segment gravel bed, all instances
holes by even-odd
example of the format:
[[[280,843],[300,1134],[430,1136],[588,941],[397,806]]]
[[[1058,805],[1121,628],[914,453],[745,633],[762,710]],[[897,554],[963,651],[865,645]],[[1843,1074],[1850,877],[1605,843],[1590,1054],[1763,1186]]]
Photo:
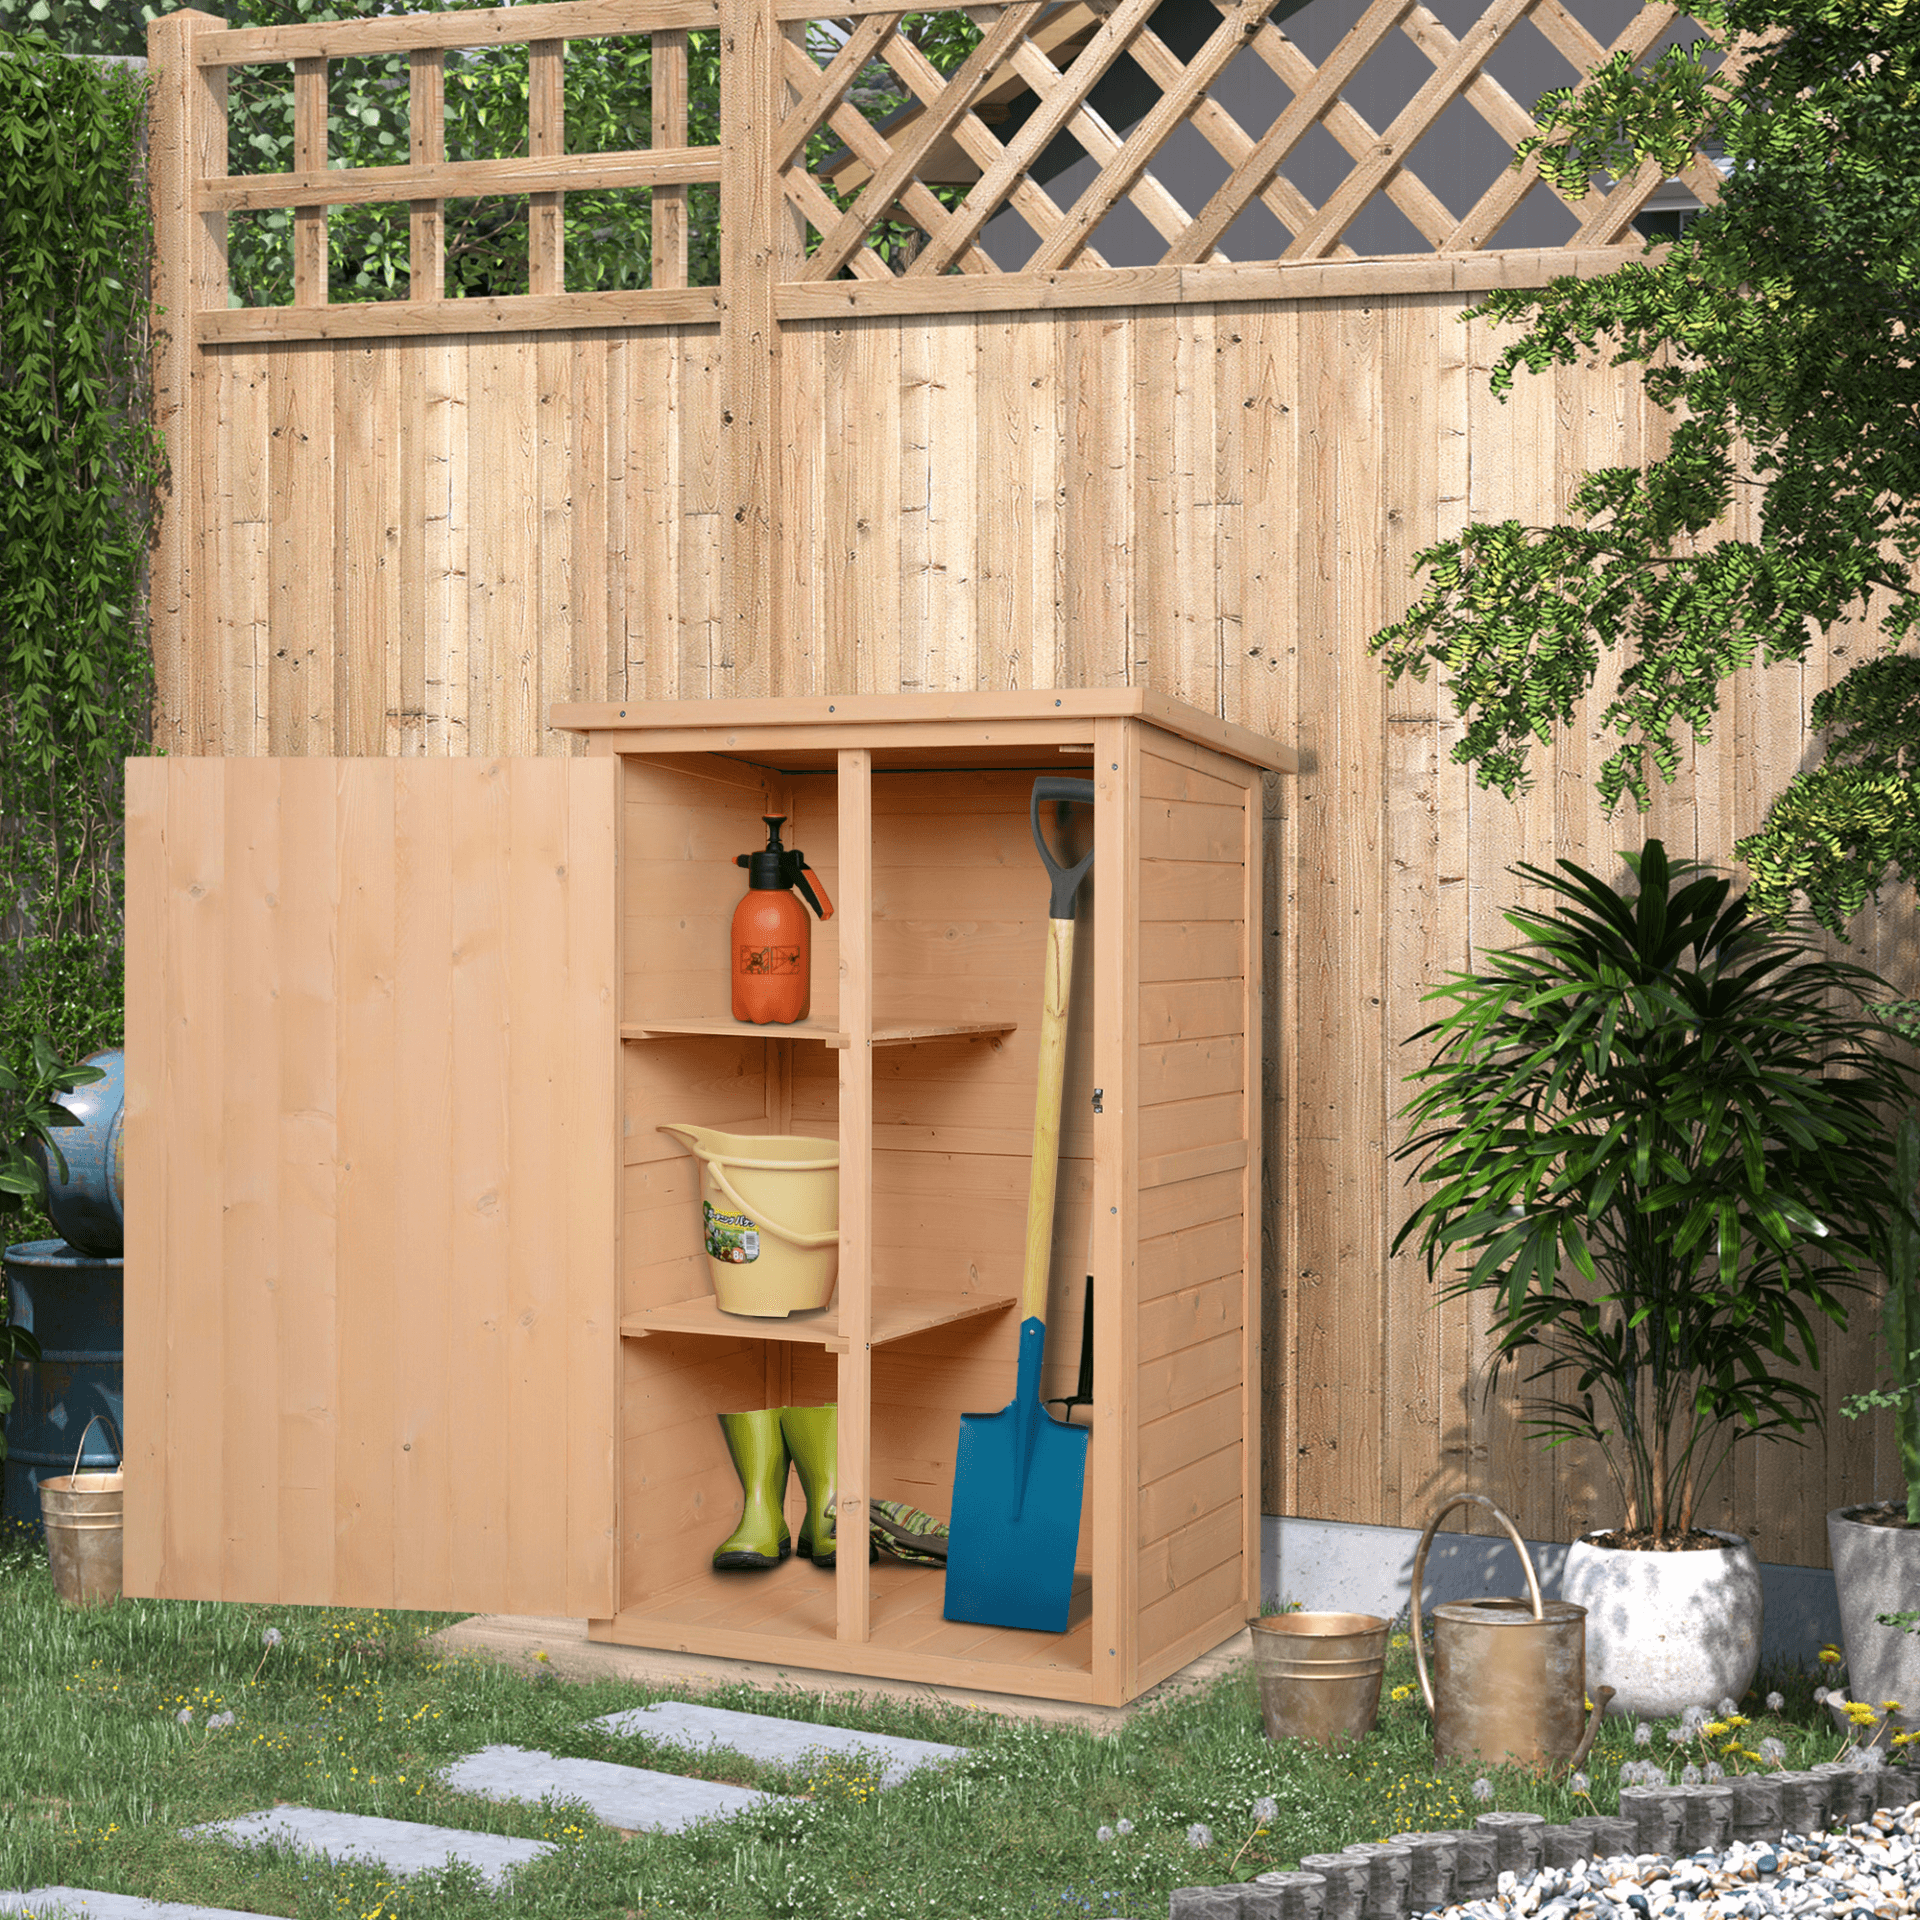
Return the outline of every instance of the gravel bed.
[[[1170,1920],[1800,1920],[1920,1920],[1920,1775],[1905,1768],[1869,1770],[1830,1764],[1810,1772],[1744,1776],[1710,1785],[1622,1789],[1619,1816],[1594,1816],[1557,1826],[1529,1812],[1488,1812],[1469,1829],[1403,1834],[1302,1860],[1299,1871],[1262,1875],[1252,1883],[1180,1889],[1173,1895]]]

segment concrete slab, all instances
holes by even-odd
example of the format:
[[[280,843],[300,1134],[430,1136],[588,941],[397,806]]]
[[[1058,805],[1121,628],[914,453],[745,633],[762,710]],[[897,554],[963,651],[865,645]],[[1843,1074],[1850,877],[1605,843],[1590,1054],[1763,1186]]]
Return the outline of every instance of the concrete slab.
[[[94,1892],[58,1886],[44,1887],[27,1892],[0,1892],[0,1914],[22,1916],[24,1920],[276,1920],[275,1916],[260,1915],[247,1910],[222,1909],[156,1900],[123,1894]]]
[[[945,1704],[1053,1724],[1076,1725],[1098,1732],[1116,1731],[1145,1707],[1209,1685],[1226,1673],[1252,1663],[1251,1635],[1245,1628],[1126,1706],[1119,1708],[1032,1698],[973,1689],[885,1679],[589,1640],[585,1621],[549,1616],[478,1615],[439,1631],[431,1640],[449,1653],[483,1653],[528,1673],[581,1681],[612,1679],[693,1694],[744,1683],[767,1691],[792,1690],[825,1697],[866,1696],[923,1704]]]
[[[881,1786],[892,1787],[921,1767],[946,1763],[963,1756],[966,1748],[689,1703],[662,1702],[600,1717],[591,1723],[619,1736],[642,1736],[690,1749],[725,1747],[763,1764],[793,1766],[809,1756],[824,1753],[870,1756],[881,1763]]]
[[[441,1869],[453,1859],[471,1865],[489,1887],[500,1888],[515,1868],[552,1851],[552,1843],[381,1818],[297,1807],[281,1807],[187,1830],[194,1837],[218,1838],[243,1846],[270,1844],[320,1855],[335,1861],[351,1860],[376,1865],[399,1875]]]
[[[442,1769],[438,1778],[456,1790],[495,1800],[535,1803],[549,1795],[585,1802],[603,1824],[629,1832],[677,1832],[703,1819],[732,1817],[781,1797],[763,1792],[603,1761],[558,1757],[540,1751],[495,1744]]]

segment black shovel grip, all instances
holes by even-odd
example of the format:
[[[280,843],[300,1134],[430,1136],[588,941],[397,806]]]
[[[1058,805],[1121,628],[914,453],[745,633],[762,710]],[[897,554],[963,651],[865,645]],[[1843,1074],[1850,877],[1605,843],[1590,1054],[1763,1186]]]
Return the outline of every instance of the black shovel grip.
[[[1030,812],[1033,837],[1049,875],[1051,886],[1049,917],[1054,920],[1073,920],[1077,893],[1095,856],[1091,848],[1075,866],[1065,868],[1052,854],[1041,831],[1040,810],[1043,802],[1092,807],[1095,802],[1095,783],[1089,780],[1044,776],[1034,783]]]

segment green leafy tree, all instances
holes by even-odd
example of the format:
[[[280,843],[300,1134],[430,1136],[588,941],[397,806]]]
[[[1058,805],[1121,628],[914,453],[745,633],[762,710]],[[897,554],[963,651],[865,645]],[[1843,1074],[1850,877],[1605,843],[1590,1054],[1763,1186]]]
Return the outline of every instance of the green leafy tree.
[[[1920,301],[1920,0],[1705,0],[1690,10],[1710,37],[1635,72],[1621,55],[1598,70],[1587,99],[1549,93],[1515,163],[1537,149],[1543,175],[1578,196],[1595,170],[1619,176],[1647,156],[1678,173],[1700,139],[1719,142],[1732,166],[1719,205],[1700,214],[1659,262],[1632,261],[1603,277],[1493,293],[1472,315],[1529,324],[1496,364],[1491,387],[1504,397],[1521,362],[1536,373],[1592,353],[1602,335],[1620,344],[1611,364],[1642,363],[1646,393],[1668,411],[1686,406],[1664,460],[1585,475],[1564,525],[1478,524],[1416,557],[1432,578],[1406,617],[1373,638],[1393,678],[1442,666],[1466,731],[1453,756],[1510,797],[1527,785],[1528,754],[1593,686],[1603,648],[1627,662],[1601,723],[1616,740],[1597,783],[1605,803],[1649,802],[1648,762],[1669,780],[1679,765],[1678,733],[1709,737],[1723,681],[1738,668],[1802,659],[1812,631],[1861,614],[1881,591],[1886,652],[1860,664],[1814,704],[1815,725],[1832,730],[1823,761],[1787,786],[1758,833],[1740,844],[1757,908],[1778,920],[1802,892],[1819,922],[1837,933],[1890,870],[1920,879],[1920,659],[1900,650],[1920,615],[1920,357],[1913,346]],[[1737,485],[1760,486],[1760,540],[1691,545],[1730,509]],[[1705,65],[1742,35],[1771,36],[1733,81],[1722,85]],[[1751,449],[1752,479],[1736,477],[1737,443]]]
[[[1505,914],[1529,945],[1486,955],[1484,972],[1459,974],[1427,995],[1450,1008],[1410,1041],[1438,1040],[1406,1111],[1416,1133],[1400,1153],[1432,1189],[1393,1243],[1420,1245],[1431,1270],[1464,1255],[1467,1265],[1445,1296],[1491,1295],[1498,1370],[1524,1355],[1541,1360],[1528,1379],[1552,1386],[1529,1423],[1556,1445],[1581,1437],[1599,1445],[1620,1492],[1626,1529],[1664,1540],[1691,1528],[1695,1507],[1739,1437],[1798,1433],[1821,1419],[1819,1396],[1790,1370],[1819,1364],[1812,1313],[1846,1327],[1841,1293],[1882,1256],[1897,1174],[1883,1109],[1908,1098],[1914,1075],[1884,1051],[1879,1023],[1863,1003],[1885,981],[1757,922],[1726,880],[1669,857],[1658,839],[1626,858],[1639,885],[1626,897],[1572,863],[1517,869],[1555,897],[1551,911]]]

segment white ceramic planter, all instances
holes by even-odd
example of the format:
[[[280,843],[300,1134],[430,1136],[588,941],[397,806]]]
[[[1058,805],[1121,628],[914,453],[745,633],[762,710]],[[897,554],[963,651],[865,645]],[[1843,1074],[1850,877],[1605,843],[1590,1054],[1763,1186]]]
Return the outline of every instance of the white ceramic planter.
[[[1877,1614],[1920,1608],[1920,1529],[1873,1526],[1848,1517],[1856,1509],[1835,1509],[1826,1516],[1846,1658],[1846,1694],[1877,1708],[1888,1698],[1901,1701],[1901,1711],[1891,1716],[1898,1730],[1920,1728],[1920,1635],[1877,1624]]]
[[[1586,1682],[1589,1694],[1602,1684],[1615,1688],[1610,1714],[1654,1718],[1676,1715],[1692,1704],[1713,1708],[1723,1697],[1741,1701],[1757,1670],[1763,1617],[1761,1579],[1751,1546],[1742,1536],[1712,1530],[1725,1546],[1675,1552],[1634,1551],[1598,1545],[1592,1538],[1577,1539],[1568,1550],[1561,1597],[1586,1608]]]

